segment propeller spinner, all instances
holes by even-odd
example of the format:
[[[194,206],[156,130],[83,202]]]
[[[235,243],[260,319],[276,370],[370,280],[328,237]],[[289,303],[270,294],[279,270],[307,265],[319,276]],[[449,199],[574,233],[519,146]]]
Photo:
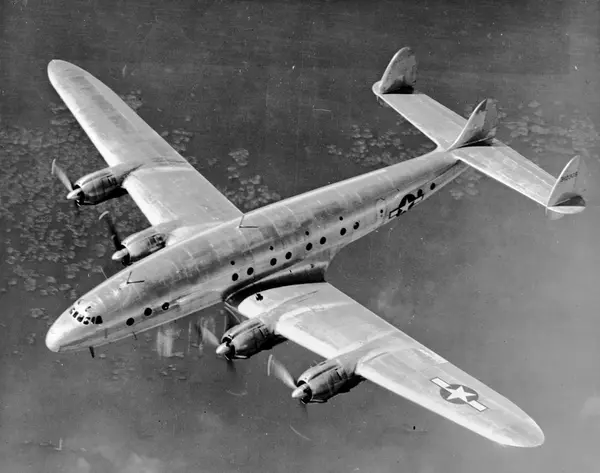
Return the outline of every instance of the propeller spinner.
[[[312,397],[312,393],[309,384],[298,384],[298,382],[290,373],[284,365],[280,362],[271,354],[268,359],[267,368],[267,372],[268,376],[274,376],[289,388],[292,389],[292,398],[297,399],[304,404],[308,403]]]
[[[213,332],[208,328],[206,323],[200,324],[201,323],[196,323],[195,327],[199,337],[203,343],[211,346],[216,347],[216,354],[224,358],[227,362],[228,370],[234,371],[235,369],[233,361],[233,357],[235,350],[233,346],[228,343],[220,343],[219,340]]]
[[[73,200],[77,206],[81,205],[83,198],[83,190],[78,187],[74,187],[73,183],[68,177],[65,171],[57,164],[56,159],[54,159],[52,163],[52,174],[58,178],[68,191],[67,198],[69,200]]]

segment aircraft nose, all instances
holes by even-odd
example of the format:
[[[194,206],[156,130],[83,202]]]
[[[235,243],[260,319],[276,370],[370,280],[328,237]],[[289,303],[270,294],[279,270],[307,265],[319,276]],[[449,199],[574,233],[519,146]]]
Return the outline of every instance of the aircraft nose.
[[[46,345],[49,350],[53,352],[59,352],[61,343],[61,334],[57,328],[55,322],[51,327],[47,333],[45,340]]]
[[[73,322],[71,317],[66,311],[55,321],[48,331],[45,340],[46,345],[49,350],[53,352],[58,352],[64,348],[73,329]]]

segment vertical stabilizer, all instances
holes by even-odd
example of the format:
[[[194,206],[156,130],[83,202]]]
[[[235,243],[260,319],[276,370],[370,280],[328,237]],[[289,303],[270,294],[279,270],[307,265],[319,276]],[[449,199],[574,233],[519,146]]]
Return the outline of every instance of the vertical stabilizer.
[[[497,111],[495,101],[491,99],[486,99],[480,103],[472,113],[460,134],[449,148],[450,150],[468,146],[488,144],[495,137],[497,125]]]
[[[395,54],[385,70],[381,80],[377,84],[379,94],[398,93],[412,93],[416,84],[416,79],[417,63],[415,55],[411,48],[405,46]]]
[[[557,219],[566,214],[573,214],[581,212],[585,209],[586,203],[582,196],[584,189],[585,165],[579,156],[574,156],[565,167],[557,179],[551,192],[546,207],[546,213],[552,219]]]

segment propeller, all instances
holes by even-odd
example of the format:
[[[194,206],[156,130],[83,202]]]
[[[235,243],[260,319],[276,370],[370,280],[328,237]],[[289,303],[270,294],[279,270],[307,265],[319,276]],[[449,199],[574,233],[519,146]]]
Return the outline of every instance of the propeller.
[[[289,388],[292,389],[292,398],[297,399],[305,406],[310,401],[312,394],[309,384],[298,384],[298,382],[290,373],[284,365],[280,362],[271,354],[268,359],[267,366],[267,372],[268,376],[274,376]]]
[[[233,355],[235,352],[234,347],[228,343],[221,343],[215,334],[209,329],[205,320],[194,325],[199,338],[202,342],[202,344],[206,344],[216,348],[216,354],[224,358],[227,362],[228,371],[235,372],[235,366],[233,362]]]
[[[79,187],[75,187],[71,181],[68,177],[65,171],[56,163],[56,159],[54,159],[52,163],[52,168],[51,172],[58,178],[68,191],[67,198],[69,200],[73,200],[78,208],[81,203],[82,198],[83,200],[83,190]]]
[[[100,215],[99,220],[105,220],[109,233],[109,237],[116,251],[113,254],[111,258],[114,261],[121,261],[124,266],[127,266],[129,257],[128,249],[123,245],[121,240],[117,232],[113,221],[108,211],[105,211]]]

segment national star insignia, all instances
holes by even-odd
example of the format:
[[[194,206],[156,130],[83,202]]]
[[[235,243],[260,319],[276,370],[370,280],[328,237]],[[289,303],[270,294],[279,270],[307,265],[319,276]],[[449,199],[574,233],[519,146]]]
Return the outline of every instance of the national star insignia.
[[[415,201],[410,201],[407,199],[404,204],[400,208],[401,213],[405,213],[406,212],[410,209],[412,204]]]
[[[450,384],[439,378],[434,378],[430,381],[440,387],[440,396],[445,400],[454,404],[467,404],[481,413],[484,411],[489,408],[478,401],[479,396],[477,392],[467,386],[456,384]]]
[[[446,388],[450,395],[445,399],[449,401],[453,399],[460,399],[465,403],[469,401],[469,397],[477,395],[472,392],[467,392],[462,385],[460,385],[454,389],[450,388]]]

